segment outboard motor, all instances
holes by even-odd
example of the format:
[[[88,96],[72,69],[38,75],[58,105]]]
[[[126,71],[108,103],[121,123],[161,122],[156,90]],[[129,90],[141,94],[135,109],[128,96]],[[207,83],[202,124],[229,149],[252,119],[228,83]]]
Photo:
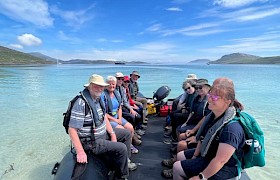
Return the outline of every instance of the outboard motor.
[[[164,86],[160,87],[156,92],[154,92],[153,98],[155,101],[156,111],[158,114],[160,110],[160,106],[164,105],[163,99],[167,97],[169,94],[171,90],[168,86]]]
[[[171,90],[168,86],[163,86],[161,87],[154,93],[153,98],[154,99],[157,101],[161,101],[168,96]]]

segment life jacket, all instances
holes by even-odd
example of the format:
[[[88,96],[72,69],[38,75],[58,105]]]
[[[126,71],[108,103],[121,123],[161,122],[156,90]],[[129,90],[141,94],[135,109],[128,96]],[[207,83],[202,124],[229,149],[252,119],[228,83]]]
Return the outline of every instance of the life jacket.
[[[207,96],[206,95],[200,103],[199,101],[199,105],[196,111],[194,113],[194,101],[198,99],[200,95],[196,94],[191,103],[190,112],[191,114],[192,112],[192,116],[188,123],[189,124],[193,124],[194,122],[198,123],[197,121],[204,117],[205,115],[205,110],[207,106],[208,102],[207,100]]]
[[[85,116],[90,112],[92,117],[94,121],[92,121],[89,123],[84,123],[83,127],[90,126],[92,126],[94,129],[97,125],[97,127],[101,124],[96,108],[95,103],[93,103],[93,101],[88,89],[85,88],[81,93],[80,91],[80,95],[75,96],[69,103],[67,110],[64,114],[63,112],[64,119],[63,120],[63,125],[65,129],[67,134],[68,134],[68,131],[71,114],[72,109],[76,101],[80,98],[82,98],[85,102],[85,110],[84,114]],[[102,109],[104,116],[106,112],[105,110],[105,106],[103,102],[99,97],[99,102]]]
[[[113,116],[113,105],[111,99],[111,98],[107,89],[105,89],[104,92],[105,103],[106,111],[109,115]],[[119,93],[115,88],[114,92],[113,92],[119,104],[119,105],[118,109],[120,107],[122,103],[120,94]]]
[[[117,86],[116,89],[119,93],[120,94],[123,107],[128,108],[126,109],[130,110],[130,107],[127,96],[126,96],[124,87],[122,86]]]
[[[89,126],[87,125],[91,126],[92,125],[94,128],[95,126],[98,127],[101,123],[102,125],[102,123],[99,118],[95,103],[94,102],[90,94],[88,89],[85,88],[81,93],[81,95],[85,101],[85,102],[90,108],[91,115],[94,121],[94,123],[90,124],[84,124],[84,126]],[[98,98],[98,102],[100,103],[101,108],[103,112],[103,119],[106,112],[106,109],[104,103],[101,99],[102,98]],[[86,113],[85,115],[87,115]]]
[[[210,128],[205,135],[201,144],[200,152],[202,157],[205,157],[208,152],[209,148],[210,148],[211,144],[215,139],[216,135],[219,135],[220,130],[224,127],[224,125],[231,121],[236,115],[236,111],[235,107],[229,107],[226,111],[223,117],[219,120],[211,127]],[[205,119],[199,130],[196,135],[197,141],[200,140],[201,137],[203,132],[209,123],[210,123],[211,119],[212,111]]]
[[[129,86],[129,90],[132,98],[133,99],[135,100],[139,91],[139,87],[137,82],[133,82],[130,78]]]

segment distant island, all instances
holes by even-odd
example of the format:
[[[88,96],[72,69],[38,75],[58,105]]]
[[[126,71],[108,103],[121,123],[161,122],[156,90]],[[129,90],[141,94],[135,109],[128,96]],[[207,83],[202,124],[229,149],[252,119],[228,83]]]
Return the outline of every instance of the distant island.
[[[93,60],[77,59],[73,59],[66,61],[61,60],[39,53],[40,52],[25,53],[11,49],[6,47],[0,46],[0,65],[10,65],[33,64],[118,64],[122,65],[129,64],[149,64],[144,62],[138,61],[127,61],[105,60]],[[280,64],[280,56],[266,57],[262,57],[241,53],[234,53],[222,56],[220,59],[212,61],[208,59],[199,59],[188,62],[194,64],[209,64],[207,65],[214,64]]]

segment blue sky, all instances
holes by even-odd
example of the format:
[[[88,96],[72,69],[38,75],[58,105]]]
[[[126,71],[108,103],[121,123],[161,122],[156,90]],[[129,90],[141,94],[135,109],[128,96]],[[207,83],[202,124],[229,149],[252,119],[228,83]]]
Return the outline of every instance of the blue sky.
[[[136,60],[155,63],[184,63],[197,59],[206,59],[215,60],[226,54],[237,52],[261,56],[273,56],[280,55],[280,0],[149,0],[59,0],[0,0],[0,45],[26,52],[39,52],[52,57],[66,60],[79,58],[92,60],[101,59],[112,59],[129,61]]]

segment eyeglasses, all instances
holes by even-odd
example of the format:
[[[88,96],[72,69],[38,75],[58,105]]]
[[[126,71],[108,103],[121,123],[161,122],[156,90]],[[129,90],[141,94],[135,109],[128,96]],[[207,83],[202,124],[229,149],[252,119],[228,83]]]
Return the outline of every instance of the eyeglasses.
[[[186,87],[188,88],[184,89],[186,91],[191,89],[191,87]]]
[[[212,98],[210,99],[215,102],[216,101],[221,98],[221,97],[217,95],[213,95],[209,94],[208,95],[207,94],[208,98]]]
[[[200,90],[204,87],[202,86],[196,86],[195,88],[196,90],[200,89]]]
[[[117,80],[122,80],[123,82],[124,78],[117,78]]]

